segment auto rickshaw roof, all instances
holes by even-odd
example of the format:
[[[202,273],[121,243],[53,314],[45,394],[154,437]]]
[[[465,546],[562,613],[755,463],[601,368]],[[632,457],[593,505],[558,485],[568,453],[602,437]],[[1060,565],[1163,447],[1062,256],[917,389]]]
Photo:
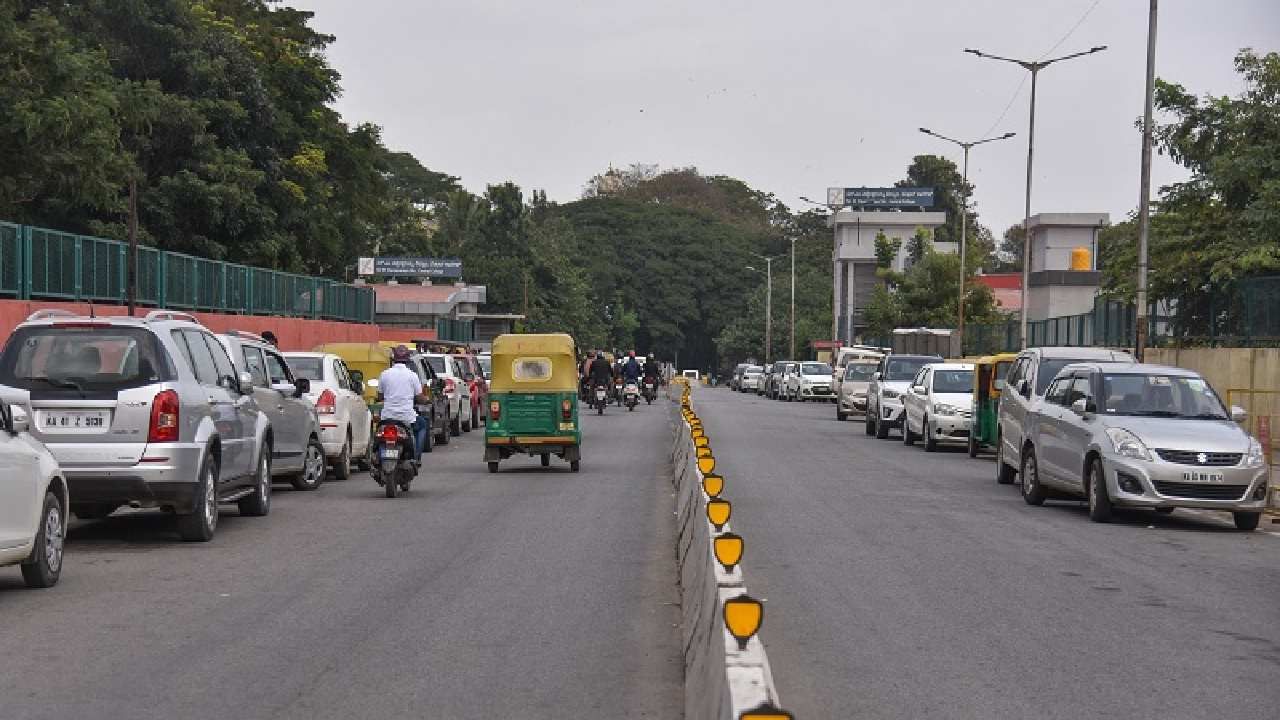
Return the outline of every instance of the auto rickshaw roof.
[[[503,334],[494,339],[492,347],[492,362],[490,388],[493,392],[518,388],[522,391],[577,391],[578,371],[573,338],[566,333],[549,334]]]

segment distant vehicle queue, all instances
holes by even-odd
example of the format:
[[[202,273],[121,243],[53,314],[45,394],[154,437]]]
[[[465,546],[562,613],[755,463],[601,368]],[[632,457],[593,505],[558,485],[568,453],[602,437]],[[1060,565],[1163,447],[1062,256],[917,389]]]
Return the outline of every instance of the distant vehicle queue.
[[[1255,530],[1267,503],[1268,471],[1262,445],[1239,426],[1247,418],[1241,407],[1228,407],[1204,378],[1189,369],[1137,363],[1127,351],[1100,348],[1043,347],[973,359],[947,360],[937,355],[894,353],[885,348],[858,346],[839,349],[833,365],[784,359],[766,365],[738,364],[728,385],[731,389],[783,401],[834,400],[837,421],[860,415],[867,435],[883,440],[896,431],[904,444],[933,452],[945,445],[964,445],[971,458],[986,450],[995,452],[995,481],[1012,485],[1018,478],[1025,502],[1038,506],[1051,499],[1085,500],[1092,520],[1105,523],[1118,507],[1143,508],[1166,514],[1182,507],[1229,512],[1239,531]]]

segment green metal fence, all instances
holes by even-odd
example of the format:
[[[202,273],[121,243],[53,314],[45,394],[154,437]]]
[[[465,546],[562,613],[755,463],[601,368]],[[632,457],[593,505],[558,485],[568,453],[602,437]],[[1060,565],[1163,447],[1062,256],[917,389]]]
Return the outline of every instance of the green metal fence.
[[[137,302],[145,306],[202,311],[299,317],[367,323],[374,322],[374,289],[343,284],[326,279],[245,266],[146,247],[138,248]],[[117,241],[0,221],[0,296],[122,304],[127,301],[127,244]]]
[[[437,318],[436,323],[437,340],[464,342],[470,342],[474,340],[474,322],[469,320],[461,320],[450,318]]]

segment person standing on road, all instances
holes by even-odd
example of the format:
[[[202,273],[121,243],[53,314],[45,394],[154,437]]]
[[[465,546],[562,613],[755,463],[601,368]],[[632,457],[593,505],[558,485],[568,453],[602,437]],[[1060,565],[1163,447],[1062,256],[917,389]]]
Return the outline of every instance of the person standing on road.
[[[392,365],[381,373],[378,380],[378,398],[383,404],[380,414],[380,421],[391,420],[401,422],[413,430],[415,445],[415,464],[420,463],[420,458],[426,439],[427,424],[422,421],[415,407],[416,403],[427,404],[422,384],[416,373],[409,366],[411,359],[408,349],[403,344],[392,349]]]

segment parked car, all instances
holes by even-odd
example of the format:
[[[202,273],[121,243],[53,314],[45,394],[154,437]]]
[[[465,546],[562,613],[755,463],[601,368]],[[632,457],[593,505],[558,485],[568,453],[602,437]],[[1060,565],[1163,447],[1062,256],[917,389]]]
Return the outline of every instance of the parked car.
[[[492,354],[488,352],[483,352],[476,355],[477,360],[480,365],[484,379],[488,383],[492,381]]]
[[[472,405],[470,395],[470,387],[465,380],[465,372],[453,354],[427,353],[422,356],[437,378],[443,380],[443,390],[449,402],[450,434],[455,437],[464,432],[469,432],[472,427]]]
[[[872,377],[879,367],[879,360],[861,359],[846,363],[842,380],[839,386],[836,408],[836,419],[843,422],[851,414],[865,414],[867,410],[867,391]]]
[[[1001,484],[1011,484],[1021,466],[1020,452],[1023,445],[1023,427],[1028,413],[1036,408],[1053,377],[1066,365],[1083,361],[1132,362],[1134,358],[1125,351],[1100,348],[1063,347],[1028,348],[1020,352],[1009,370],[998,405],[996,435],[996,481]]]
[[[907,392],[912,381],[924,365],[943,361],[941,357],[934,355],[919,355],[891,354],[882,358],[876,372],[868,386],[867,399],[868,406],[865,423],[866,434],[882,439],[887,438],[890,430],[901,428],[903,413],[903,394]]]
[[[285,478],[298,490],[317,490],[323,482],[325,477],[325,451],[320,439],[319,419],[315,405],[306,397],[310,390],[310,381],[302,377],[295,377],[283,355],[273,346],[251,332],[233,331],[216,336],[227,351],[238,373],[248,373],[251,381],[251,391],[259,408],[266,413],[270,424],[271,476]]]
[[[769,386],[767,390],[768,396],[772,399],[778,400],[782,399],[782,392],[786,382],[786,377],[796,363],[792,361],[784,360],[773,363],[773,371],[769,378]]]
[[[1150,508],[1166,514],[1181,506],[1231,512],[1238,530],[1254,531],[1266,506],[1268,469],[1261,444],[1236,425],[1245,419],[1243,410],[1234,406],[1229,413],[1216,393],[1202,377],[1191,370],[1147,364],[1083,363],[1065,366],[1048,385],[1042,402],[1028,412],[1021,451],[1022,494],[1027,503],[1037,505],[1058,494],[1087,498],[1091,520],[1106,523],[1115,507]]]
[[[730,389],[735,390],[740,390],[741,386],[741,380],[743,372],[751,364],[747,363],[738,363],[735,367],[731,375],[729,382]]]
[[[771,397],[771,386],[774,381],[775,367],[782,367],[776,362],[772,363],[766,363],[756,391],[759,396]]]
[[[23,408],[0,403],[0,463],[6,474],[0,480],[0,566],[19,564],[24,581],[29,588],[50,588],[58,582],[63,566],[64,542],[68,518],[68,488],[57,462],[44,445],[29,434],[29,417]]]
[[[355,380],[343,360],[337,354],[313,352],[285,352],[284,356],[294,376],[308,380],[310,387],[305,397],[314,405],[319,421],[320,440],[326,458],[332,467],[336,478],[342,481],[350,477],[353,459],[365,458],[372,436],[372,414],[363,396],[363,383]]]
[[[859,345],[855,346],[843,347],[836,351],[832,372],[832,392],[838,398],[841,393],[841,386],[847,365],[852,362],[879,361],[887,353],[884,349],[871,346]]]
[[[450,442],[452,421],[453,416],[450,415],[450,400],[447,394],[445,379],[437,375],[432,364],[424,354],[416,353],[410,356],[415,370],[423,386],[424,393],[430,402],[427,406],[416,406],[417,411],[428,416],[430,428],[428,442],[423,452],[430,452],[432,438],[436,444],[445,445]]]
[[[923,440],[925,451],[934,452],[940,443],[967,443],[973,416],[972,408],[974,365],[970,363],[944,363],[927,364],[920,370],[907,392],[903,395],[904,415],[902,432],[904,444],[911,445],[917,439]]]
[[[758,365],[749,365],[744,370],[739,382],[739,390],[743,392],[755,392],[757,391],[764,376],[763,374],[764,368]]]
[[[794,364],[792,371],[786,375],[784,390],[785,399],[792,401],[829,401],[834,397],[831,388],[831,367],[824,362],[801,362]]]
[[[123,505],[160,508],[175,514],[180,535],[187,541],[211,541],[217,528],[219,503],[237,502],[242,515],[267,515],[270,508],[271,474],[270,421],[255,401],[249,378],[238,375],[223,345],[191,315],[156,310],[143,317],[86,317],[59,310],[37,311],[15,329],[0,356],[0,394],[30,409],[30,434],[45,445],[58,462],[68,486],[70,510],[84,520],[104,517]]]
[[[456,356],[462,365],[464,373],[464,379],[468,384],[470,392],[472,427],[478,428],[482,422],[487,422],[488,402],[489,390],[487,381],[484,376],[483,370],[475,356],[471,354],[461,354]]]

